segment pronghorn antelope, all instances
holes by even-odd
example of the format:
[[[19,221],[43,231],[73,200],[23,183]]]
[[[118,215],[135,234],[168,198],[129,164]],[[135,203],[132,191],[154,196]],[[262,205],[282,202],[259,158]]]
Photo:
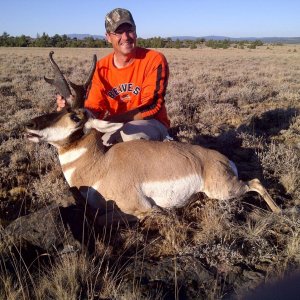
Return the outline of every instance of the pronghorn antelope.
[[[154,207],[162,208],[181,207],[187,204],[192,195],[199,192],[205,193],[208,197],[221,200],[231,199],[252,191],[259,193],[274,213],[281,211],[257,178],[245,183],[238,179],[237,170],[233,162],[219,152],[194,145],[175,142],[163,142],[140,140],[119,143],[107,150],[102,143],[101,137],[104,132],[120,129],[123,123],[112,123],[94,118],[89,111],[83,108],[84,100],[84,92],[89,84],[97,61],[95,57],[87,80],[82,86],[69,82],[76,95],[72,96],[70,88],[57,65],[52,58],[53,52],[50,52],[50,60],[55,72],[55,79],[44,79],[55,86],[68,102],[68,107],[62,111],[43,115],[32,119],[26,126],[28,139],[35,142],[46,141],[57,148],[62,170],[67,181],[71,187],[77,187],[91,206],[106,210],[103,219],[108,220],[117,206],[119,216],[140,218]]]

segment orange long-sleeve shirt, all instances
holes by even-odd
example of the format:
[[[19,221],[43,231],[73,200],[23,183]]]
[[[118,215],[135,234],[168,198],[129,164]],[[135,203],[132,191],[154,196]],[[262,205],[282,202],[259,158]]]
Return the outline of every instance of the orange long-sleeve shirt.
[[[99,118],[103,117],[107,110],[112,116],[126,112],[130,110],[138,108],[144,119],[151,118],[157,119],[166,126],[170,127],[170,122],[167,115],[164,103],[164,98],[168,81],[169,72],[167,62],[164,56],[157,51],[136,47],[136,56],[134,60],[129,66],[119,69],[114,66],[113,61],[113,53],[112,53],[98,61],[92,82],[92,85],[84,106],[94,112],[100,113]]]

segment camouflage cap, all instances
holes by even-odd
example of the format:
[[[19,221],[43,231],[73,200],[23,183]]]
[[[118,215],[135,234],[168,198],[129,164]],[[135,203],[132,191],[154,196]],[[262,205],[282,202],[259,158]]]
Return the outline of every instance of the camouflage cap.
[[[122,8],[115,8],[115,9],[108,13],[105,18],[105,24],[106,32],[113,32],[121,25],[125,23],[129,23],[131,25],[135,28],[135,23],[131,14],[130,11],[127,10]]]

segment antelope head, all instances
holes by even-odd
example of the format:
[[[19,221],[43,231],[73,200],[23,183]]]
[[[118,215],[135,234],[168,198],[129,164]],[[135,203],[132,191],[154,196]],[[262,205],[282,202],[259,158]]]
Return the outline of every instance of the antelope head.
[[[105,132],[109,131],[109,126],[108,122],[94,119],[89,111],[83,108],[86,93],[92,78],[96,65],[96,55],[94,55],[91,67],[86,80],[84,84],[78,85],[70,81],[68,83],[58,66],[53,58],[53,51],[51,51],[49,55],[51,64],[54,71],[54,78],[51,79],[44,77],[45,81],[54,86],[58,92],[63,96],[67,103],[65,108],[59,112],[54,112],[37,117],[31,120],[26,124],[27,138],[34,142],[45,141],[57,147],[67,145],[83,136],[86,132],[92,128],[95,128],[101,131]],[[71,93],[70,86],[73,90],[74,94]]]

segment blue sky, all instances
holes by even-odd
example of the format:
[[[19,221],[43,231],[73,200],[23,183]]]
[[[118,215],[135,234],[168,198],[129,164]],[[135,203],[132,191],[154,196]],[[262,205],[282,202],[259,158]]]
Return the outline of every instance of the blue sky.
[[[166,37],[187,35],[196,36],[219,35],[233,37],[257,37],[276,36],[291,37],[300,36],[300,0],[197,0],[187,0],[183,1],[173,0],[150,0],[146,1],[136,0],[117,1],[111,0],[22,0],[0,0],[0,35],[5,31],[12,36],[24,34],[34,37],[45,32],[51,36],[55,34],[86,33],[104,35],[104,18],[107,12],[116,7],[123,7],[129,9],[132,13],[136,23],[138,36],[146,38],[156,36]]]

